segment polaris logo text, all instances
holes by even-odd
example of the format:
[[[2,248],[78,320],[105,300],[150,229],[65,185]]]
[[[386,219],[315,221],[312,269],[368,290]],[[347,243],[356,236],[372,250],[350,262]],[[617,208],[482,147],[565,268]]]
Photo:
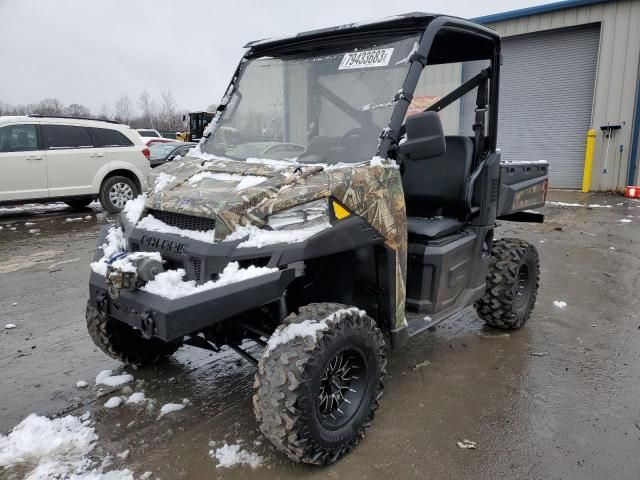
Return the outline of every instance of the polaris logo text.
[[[157,237],[144,234],[141,239],[141,245],[142,245],[148,248],[174,253],[180,255],[185,254],[188,247],[188,244],[171,240],[164,240]]]

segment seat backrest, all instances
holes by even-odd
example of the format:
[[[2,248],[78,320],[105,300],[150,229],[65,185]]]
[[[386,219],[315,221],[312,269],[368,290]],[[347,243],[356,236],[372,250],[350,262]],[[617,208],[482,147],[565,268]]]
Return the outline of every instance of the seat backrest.
[[[468,136],[446,136],[446,153],[438,157],[417,161],[408,160],[403,163],[403,185],[408,216],[429,217],[439,214],[444,216],[463,219],[466,215],[466,195],[472,164],[474,147],[473,142]]]

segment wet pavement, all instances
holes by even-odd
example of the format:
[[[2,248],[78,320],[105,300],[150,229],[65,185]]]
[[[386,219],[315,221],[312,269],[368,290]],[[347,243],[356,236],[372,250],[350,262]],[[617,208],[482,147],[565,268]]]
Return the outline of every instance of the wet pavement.
[[[145,370],[123,368],[96,349],[85,331],[83,312],[87,294],[88,267],[100,225],[115,219],[96,208],[74,213],[64,207],[37,212],[0,210],[0,432],[7,432],[31,412],[49,416],[90,412],[100,439],[92,456],[111,459],[110,468],[129,468],[138,475],[148,470],[161,479],[262,478],[369,478],[429,478],[640,479],[640,298],[640,203],[615,196],[552,192],[551,201],[612,206],[608,208],[573,207],[548,204],[546,224],[502,223],[499,234],[524,238],[535,244],[541,254],[541,286],[535,311],[525,329],[506,334],[485,329],[473,313],[457,323],[450,322],[412,339],[405,349],[391,352],[385,391],[375,422],[355,451],[333,466],[322,468],[293,464],[261,438],[254,419],[251,401],[254,368],[228,349],[216,354],[184,346],[168,364]],[[217,468],[208,451],[242,440],[242,448],[265,457],[264,465],[252,471],[249,467]],[[136,380],[123,389],[95,386],[95,376],[103,369],[127,370]],[[107,410],[103,404],[112,396],[125,394],[142,390],[151,401]],[[186,408],[158,419],[160,406],[166,403],[183,403]],[[455,442],[466,439],[477,442],[476,450],[461,450]],[[79,379],[90,383],[86,389],[75,388]],[[0,478],[11,478],[16,472],[0,471]],[[567,302],[565,309],[554,306],[555,300]],[[9,322],[17,326],[12,330],[3,329]],[[126,460],[116,455],[128,449]]]

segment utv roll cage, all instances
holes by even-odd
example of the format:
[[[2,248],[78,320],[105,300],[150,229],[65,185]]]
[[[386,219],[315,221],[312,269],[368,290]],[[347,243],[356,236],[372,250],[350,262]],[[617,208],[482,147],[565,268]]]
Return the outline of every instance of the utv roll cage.
[[[269,55],[301,53],[337,44],[344,45],[361,45],[362,41],[406,34],[422,34],[419,44],[409,59],[411,65],[402,88],[395,97],[396,106],[387,129],[383,133],[377,155],[387,157],[404,133],[403,126],[406,113],[412,100],[411,92],[415,91],[424,66],[481,60],[489,60],[491,66],[431,106],[426,110],[438,112],[478,86],[482,97],[478,99],[476,121],[476,128],[476,159],[479,159],[483,150],[495,151],[497,139],[497,123],[498,101],[497,95],[487,96],[486,87],[497,93],[501,55],[500,35],[494,30],[461,18],[416,12],[370,22],[360,22],[329,28],[303,32],[291,37],[253,41],[244,45],[248,50],[245,55],[247,59]],[[490,112],[488,121],[484,119],[487,108]],[[222,103],[218,108],[221,112],[227,106]],[[469,42],[468,36],[476,37],[476,41]],[[239,77],[237,70],[231,84]]]

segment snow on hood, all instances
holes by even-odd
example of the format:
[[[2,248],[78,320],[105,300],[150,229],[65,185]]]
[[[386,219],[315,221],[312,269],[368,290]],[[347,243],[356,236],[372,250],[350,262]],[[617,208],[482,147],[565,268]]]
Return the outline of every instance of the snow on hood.
[[[215,241],[221,241],[242,225],[255,225],[261,228],[269,215],[305,203],[334,195],[338,198],[343,198],[353,182],[362,182],[369,169],[397,168],[395,162],[376,157],[369,163],[328,165],[316,164],[302,164],[292,161],[251,158],[243,162],[214,155],[193,151],[179,162],[170,162],[154,170],[147,181],[152,187],[145,203],[145,208],[216,219]]]

